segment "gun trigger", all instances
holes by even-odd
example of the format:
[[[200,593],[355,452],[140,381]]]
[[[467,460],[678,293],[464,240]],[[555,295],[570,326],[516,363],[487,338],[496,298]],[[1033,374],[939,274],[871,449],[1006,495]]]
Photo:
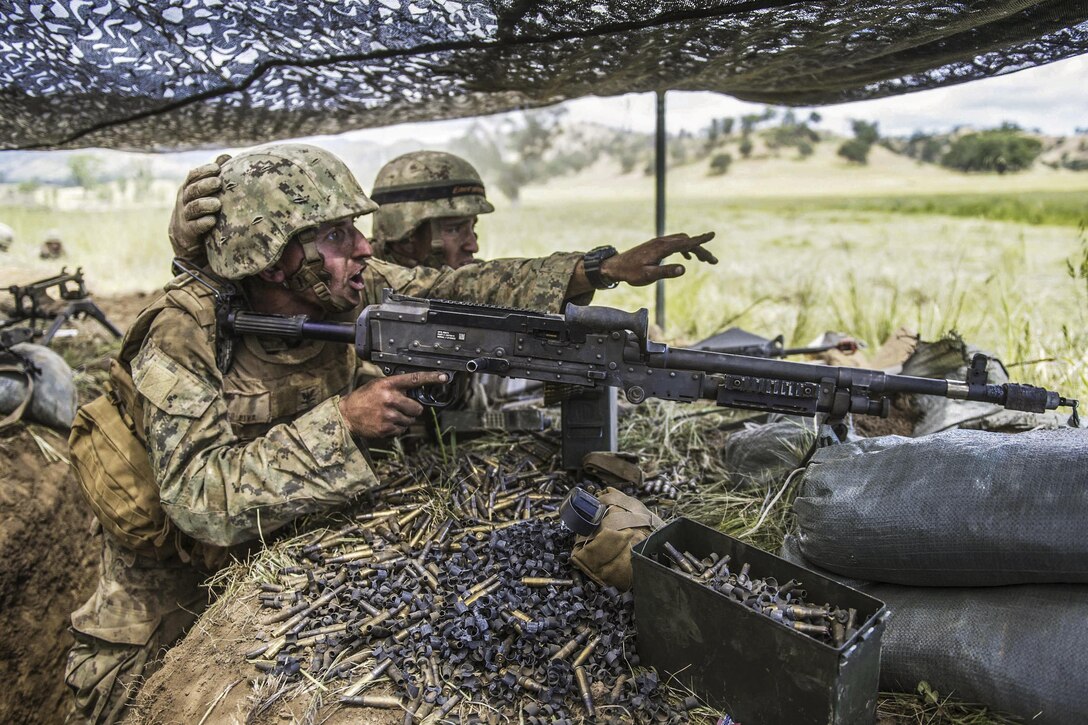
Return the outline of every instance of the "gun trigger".
[[[427,387],[414,388],[409,391],[410,398],[411,397],[422,405],[429,408],[442,409],[450,405],[452,399],[444,399],[429,392],[427,388],[435,386],[425,386]]]

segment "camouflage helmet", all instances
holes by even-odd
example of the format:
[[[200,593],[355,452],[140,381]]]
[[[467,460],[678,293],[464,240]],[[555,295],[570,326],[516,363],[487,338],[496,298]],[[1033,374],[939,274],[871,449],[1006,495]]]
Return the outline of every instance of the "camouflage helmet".
[[[377,205],[369,199],[345,164],[329,151],[310,145],[289,143],[274,145],[238,154],[223,164],[220,173],[222,210],[207,243],[208,259],[213,272],[225,278],[235,280],[259,273],[278,261],[291,238],[325,223],[367,214],[377,209]],[[311,249],[307,254],[307,269],[311,264],[321,268],[320,255],[315,260]]]
[[[486,199],[484,185],[476,169],[466,160],[449,153],[433,151],[418,151],[405,154],[389,162],[379,171],[374,183],[372,197],[380,206],[374,217],[372,237],[379,243],[395,242],[406,238],[424,222],[434,219],[479,215],[492,212],[494,208]]]
[[[0,223],[0,251],[7,251],[10,247],[14,240],[14,230],[9,226],[3,223]]]

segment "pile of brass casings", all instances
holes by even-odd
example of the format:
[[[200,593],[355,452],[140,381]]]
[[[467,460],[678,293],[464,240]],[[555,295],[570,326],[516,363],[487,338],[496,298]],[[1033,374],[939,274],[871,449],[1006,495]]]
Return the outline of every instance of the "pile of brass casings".
[[[730,556],[719,557],[716,553],[700,560],[689,552],[677,550],[672,544],[665,542],[664,549],[667,556],[661,556],[661,563],[716,591],[741,603],[783,625],[836,647],[841,647],[857,630],[857,612],[854,608],[842,609],[827,604],[813,605],[804,602],[806,594],[800,582],[793,580],[780,585],[774,577],[751,578],[749,564],[743,564],[735,571],[729,570]]]
[[[275,581],[260,584],[259,601],[270,614],[261,622],[260,644],[245,656],[268,675],[322,683],[325,702],[403,710],[405,724],[425,719],[454,722],[513,720],[532,723],[653,721],[667,723],[688,723],[695,698],[680,701],[649,671],[640,671],[635,653],[632,594],[598,586],[572,567],[569,556],[574,536],[557,521],[558,506],[578,481],[555,469],[556,449],[540,438],[528,438],[497,457],[462,452],[453,462],[425,452],[410,465],[396,461],[383,463],[383,480],[389,481],[341,529],[325,531],[287,547],[294,564],[281,568]]]

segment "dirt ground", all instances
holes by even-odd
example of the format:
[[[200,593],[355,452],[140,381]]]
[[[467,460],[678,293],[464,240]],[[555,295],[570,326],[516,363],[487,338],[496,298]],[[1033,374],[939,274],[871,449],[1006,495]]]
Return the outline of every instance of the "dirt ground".
[[[67,631],[69,614],[87,598],[93,589],[98,556],[97,541],[89,535],[94,517],[85,506],[75,478],[64,461],[47,463],[28,431],[21,427],[0,437],[0,470],[4,471],[0,485],[0,632],[0,680],[6,684],[0,691],[0,722],[48,723],[61,722],[69,704],[63,682],[63,669],[71,639]],[[36,426],[35,432],[62,453],[67,453],[66,438]]]
[[[66,458],[67,434],[35,425],[30,429],[20,424],[0,434],[0,633],[0,683],[0,722],[53,723],[62,721],[69,705],[62,671],[71,639],[67,630],[70,613],[87,599],[93,589],[98,565],[98,538],[90,536],[94,519],[83,500],[78,484],[65,460],[48,461],[30,431]],[[59,339],[54,348],[78,364],[81,350],[93,351],[97,357],[106,341],[93,321],[78,322],[79,336]],[[146,295],[129,295],[117,298],[101,298],[97,300],[113,323],[125,330],[149,299]]]
[[[256,703],[270,697],[270,692],[255,693],[254,684],[261,673],[238,654],[253,647],[254,618],[258,615],[255,596],[244,596],[233,599],[227,607],[211,616],[205,615],[185,639],[168,652],[161,669],[149,678],[140,691],[132,712],[124,722],[142,725],[177,725],[200,722],[217,723],[246,723],[250,725],[278,725],[285,722],[306,721],[302,709],[308,704],[300,698],[288,702],[277,702],[259,713],[254,708]],[[342,707],[329,714],[327,708],[322,711],[322,722],[331,725],[358,723],[362,725],[392,725],[403,722],[404,713],[368,708]]]

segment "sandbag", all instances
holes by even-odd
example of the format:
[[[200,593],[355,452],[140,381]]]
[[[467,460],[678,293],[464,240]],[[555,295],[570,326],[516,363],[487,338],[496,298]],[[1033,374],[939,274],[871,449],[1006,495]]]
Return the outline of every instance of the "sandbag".
[[[1088,431],[1072,429],[1035,431],[1014,435],[956,429],[918,439],[895,436],[867,439],[817,450],[804,476],[794,506],[803,556],[822,567],[848,577],[892,583],[931,586],[986,586],[1026,583],[1088,583],[1088,539],[1081,530],[1088,517]]]
[[[914,692],[918,683],[924,680],[941,695],[984,705],[990,709],[1017,716],[1033,724],[1064,725],[1088,722],[1088,673],[1083,666],[1084,652],[1088,650],[1088,628],[1084,627],[1084,616],[1088,608],[1088,585],[1028,585],[972,588],[962,587],[909,587],[849,580],[818,568],[803,558],[795,537],[787,536],[779,556],[838,580],[885,602],[891,612],[882,641],[880,687],[884,691]]]
[[[745,428],[729,435],[721,445],[721,458],[723,466],[734,483],[751,482],[761,485],[784,480],[793,470],[799,467],[813,444],[815,435],[811,422],[798,418],[784,418],[761,424],[746,424]]]
[[[78,402],[71,369],[61,356],[46,347],[31,343],[19,343],[10,348],[13,353],[30,363],[35,370],[31,397],[22,415],[22,420],[40,423],[58,429],[69,429],[72,423]],[[0,418],[14,411],[26,400],[28,392],[28,381],[25,374],[12,372],[0,372]]]

